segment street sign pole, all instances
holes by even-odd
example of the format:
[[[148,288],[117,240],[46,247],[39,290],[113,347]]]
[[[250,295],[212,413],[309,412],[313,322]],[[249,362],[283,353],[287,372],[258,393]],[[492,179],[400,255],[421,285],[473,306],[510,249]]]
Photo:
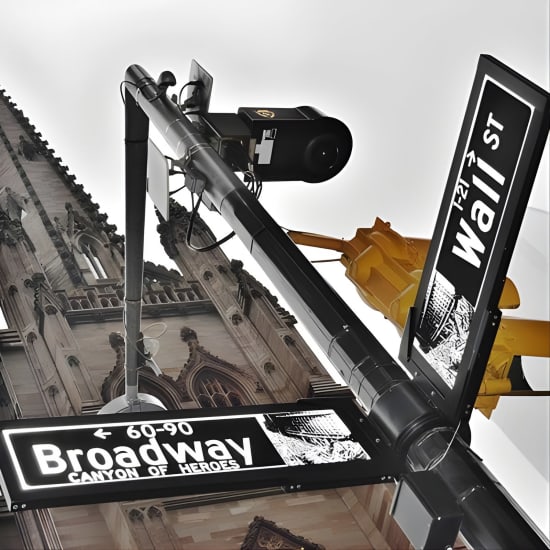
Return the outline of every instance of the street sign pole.
[[[144,360],[142,341],[140,333],[143,279],[143,259],[145,212],[146,202],[149,120],[127,89],[125,93],[125,274],[124,318],[123,316],[125,348],[125,395],[115,398],[101,409],[100,414],[126,412],[152,411],[165,409],[161,402],[152,395],[138,393],[138,366]]]
[[[494,479],[460,437],[453,437],[455,430],[409,380],[403,371],[345,303],[331,288],[208,143],[204,137],[156,84],[149,74],[138,65],[131,65],[125,75],[126,89],[172,148],[182,165],[202,174],[206,183],[205,192],[211,202],[229,224],[289,303],[299,319],[305,325],[369,413],[368,418],[380,429],[399,456],[403,457],[411,471],[433,469],[443,479],[464,513],[461,531],[475,548],[546,548],[546,544],[536,529],[499,489]]]
[[[126,134],[125,139],[126,170],[125,201],[126,214],[125,249],[125,315],[126,391],[126,397],[130,406],[138,401],[138,363],[140,359],[138,352],[138,341],[140,329],[143,274],[144,223],[145,217],[147,152],[149,128],[149,119],[136,105],[130,94],[126,90],[125,113]]]

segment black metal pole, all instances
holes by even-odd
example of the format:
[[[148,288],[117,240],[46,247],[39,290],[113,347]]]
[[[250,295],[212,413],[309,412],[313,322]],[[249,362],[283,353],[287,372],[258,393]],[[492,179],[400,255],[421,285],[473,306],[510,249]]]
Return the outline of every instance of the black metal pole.
[[[411,383],[405,373],[333,289],[329,286],[276,223],[173,102],[158,90],[153,80],[140,66],[132,65],[126,72],[127,89],[174,150],[177,157],[202,174],[206,181],[205,191],[209,199],[243,242],[288,302],[296,315],[306,327],[347,382],[360,403],[367,409],[369,415],[411,470],[425,469],[434,459],[446,453],[436,468],[464,511],[463,532],[473,547],[491,550],[498,548],[547,548],[545,543],[534,528],[496,487],[496,482],[481,465],[479,460],[458,437],[448,450],[452,430]]]
[[[149,120],[130,93],[126,90],[125,97],[125,204],[126,211],[125,238],[125,343],[126,399],[131,410],[139,402],[138,393],[138,342],[140,330],[143,275],[143,259],[147,164],[147,154],[149,127]]]

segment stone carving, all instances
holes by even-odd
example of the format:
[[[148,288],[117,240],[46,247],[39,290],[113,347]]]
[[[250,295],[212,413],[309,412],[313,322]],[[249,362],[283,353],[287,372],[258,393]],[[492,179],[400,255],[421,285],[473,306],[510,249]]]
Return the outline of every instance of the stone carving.
[[[231,321],[233,325],[239,325],[243,320],[242,316],[238,313],[233,313],[231,316]]]
[[[248,532],[241,546],[241,550],[327,550],[323,545],[314,543],[303,537],[294,534],[287,529],[279,527],[275,522],[268,520],[261,516],[255,516],[253,521],[250,523]]]
[[[111,332],[109,335],[109,343],[111,347],[116,353],[116,360],[115,369],[123,368],[125,359],[125,342],[124,338],[121,333],[117,332]]]
[[[23,235],[23,229],[19,221],[10,220],[4,212],[0,210],[0,243],[6,243],[10,247],[14,247]]]
[[[239,299],[240,305],[245,315],[249,314],[252,300],[257,299],[263,299],[269,303],[274,308],[276,313],[283,321],[287,326],[291,326],[297,323],[296,318],[280,305],[277,298],[264,286],[245,270],[243,268],[243,262],[239,260],[231,260],[230,268],[237,279],[239,287]]]
[[[55,228],[56,228],[58,232],[62,233],[66,232],[66,228],[61,222],[59,218],[60,217],[54,216]]]
[[[58,312],[57,308],[54,305],[50,304],[46,304],[44,308],[45,313],[49,315],[52,315]]]
[[[0,189],[0,208],[10,220],[14,220],[21,221],[22,217],[22,212],[25,211],[25,206],[29,199],[12,190],[8,185]]]
[[[174,199],[170,199],[169,208],[169,220],[167,223],[157,211],[157,216],[160,222],[157,226],[157,230],[160,235],[161,242],[167,254],[171,258],[175,258],[178,253],[176,245],[179,243],[186,242],[186,236],[191,216],[185,207],[176,202]],[[198,214],[194,217],[193,228],[193,235],[204,235],[208,242],[215,242],[216,237]]]
[[[264,371],[267,373],[265,374],[271,375],[275,370],[275,365],[271,362],[269,361],[264,364]]]
[[[73,239],[75,234],[76,230],[81,230],[92,229],[92,226],[89,220],[84,216],[74,209],[70,202],[65,203],[65,208],[67,211],[67,233],[70,239]]]
[[[35,160],[36,156],[38,152],[34,144],[26,140],[24,136],[20,134],[19,138],[18,149],[18,154],[24,156],[25,160],[31,161]]]

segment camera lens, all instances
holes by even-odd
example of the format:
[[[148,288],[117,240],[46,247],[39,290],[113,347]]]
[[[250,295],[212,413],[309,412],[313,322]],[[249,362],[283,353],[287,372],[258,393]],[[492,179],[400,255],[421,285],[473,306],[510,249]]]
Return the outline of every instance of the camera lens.
[[[337,139],[332,135],[321,135],[311,140],[308,144],[305,151],[304,159],[307,170],[314,174],[323,175],[328,175],[337,162],[339,155],[339,149]]]

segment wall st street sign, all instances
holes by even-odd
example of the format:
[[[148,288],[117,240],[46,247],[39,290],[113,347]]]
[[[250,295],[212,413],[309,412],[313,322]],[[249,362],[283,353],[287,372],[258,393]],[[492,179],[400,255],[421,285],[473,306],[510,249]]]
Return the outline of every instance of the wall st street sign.
[[[425,267],[399,355],[420,386],[453,423],[469,418],[500,320],[498,303],[513,250],[549,129],[550,109],[549,94],[493,58],[483,55],[480,60]]]
[[[362,414],[350,400],[324,400],[321,407],[310,402],[302,402],[298,405],[279,405],[230,409],[186,411],[22,420],[0,424],[0,455],[2,491],[11,510],[27,508],[210,492],[235,489],[279,486],[294,490],[378,482],[399,475],[401,469]]]

